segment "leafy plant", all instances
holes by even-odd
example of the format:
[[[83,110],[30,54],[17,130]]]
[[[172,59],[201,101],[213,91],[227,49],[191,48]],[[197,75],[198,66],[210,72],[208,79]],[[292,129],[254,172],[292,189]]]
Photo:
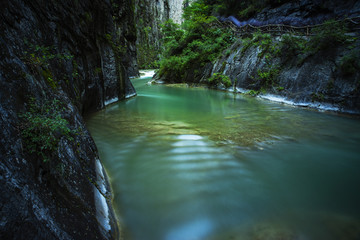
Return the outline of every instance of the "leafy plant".
[[[312,99],[312,102],[320,102],[324,101],[324,94],[322,93],[317,93],[313,92],[311,95]]]
[[[354,50],[342,57],[340,64],[340,68],[342,73],[345,75],[351,75],[359,71],[360,69],[360,50]]]
[[[229,88],[232,84],[232,83],[229,77],[220,73],[214,73],[208,80],[209,85],[212,86],[219,87],[217,86],[223,85],[227,88]]]
[[[215,27],[211,27],[216,18],[211,15],[211,9],[210,5],[207,5],[205,0],[201,0],[192,3],[190,6],[185,8],[183,16],[185,20],[181,27],[170,20],[165,23],[162,27],[162,33],[164,34],[163,41],[165,49],[163,54],[163,58],[159,61],[160,65],[159,73],[160,77],[164,76],[165,80],[179,82],[183,81],[183,77],[186,72],[192,69],[200,69],[208,63],[217,59],[223,51],[232,44],[235,40],[232,36],[232,32],[227,29],[220,29]]]
[[[70,130],[68,121],[61,116],[61,113],[64,109],[61,102],[55,98],[53,101],[48,101],[41,103],[37,103],[35,99],[31,97],[29,104],[29,110],[23,114],[19,115],[23,122],[21,126],[21,134],[24,141],[24,149],[31,154],[35,154],[45,162],[50,160],[49,156],[57,149],[59,141],[63,137],[72,142],[75,131]]]
[[[250,90],[244,94],[247,94],[245,95],[256,96],[260,94],[260,91],[254,90]]]
[[[52,89],[56,89],[59,85],[58,81],[54,77],[51,68],[50,64],[52,60],[61,60],[65,61],[68,60],[72,60],[74,56],[73,56],[67,52],[63,53],[56,53],[56,50],[54,46],[33,45],[26,40],[24,41],[28,48],[24,53],[24,55],[22,58],[27,65],[31,68],[34,73],[40,74],[43,78],[49,85]]]
[[[271,66],[265,70],[261,69],[258,70],[258,76],[263,86],[268,87],[273,86],[276,84],[278,75],[279,75],[279,68],[275,66]]]
[[[313,36],[311,36],[309,43],[307,46],[307,51],[314,52],[321,50],[325,50],[330,49],[351,40],[351,38],[345,34],[347,32],[347,28],[345,22],[337,21],[333,20],[329,20],[322,25],[313,29]]]
[[[290,34],[284,34],[281,39],[279,47],[280,49],[281,56],[283,57],[285,61],[294,57],[296,57],[304,53],[305,49],[306,49],[306,45],[308,41],[302,37],[295,36]]]

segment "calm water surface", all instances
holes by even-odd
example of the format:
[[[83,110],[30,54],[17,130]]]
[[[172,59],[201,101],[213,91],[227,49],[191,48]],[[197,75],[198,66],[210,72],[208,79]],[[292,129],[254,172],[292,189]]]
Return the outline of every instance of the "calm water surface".
[[[96,142],[103,162],[108,172],[114,192],[114,203],[125,228],[125,239],[142,240],[249,239],[306,239],[317,240],[360,239],[360,122],[358,118],[296,108],[250,97],[205,89],[180,86],[148,85],[149,78],[132,79],[139,96],[114,104],[88,118],[87,124]]]

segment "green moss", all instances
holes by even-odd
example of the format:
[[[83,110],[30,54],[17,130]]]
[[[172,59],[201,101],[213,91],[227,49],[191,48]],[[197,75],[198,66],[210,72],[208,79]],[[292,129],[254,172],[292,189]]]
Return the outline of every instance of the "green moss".
[[[281,86],[277,87],[277,91],[283,91],[284,89],[284,87],[279,87]]]
[[[244,94],[247,94],[245,95],[256,96],[260,94],[260,91],[254,90],[250,90]]]
[[[55,81],[52,73],[48,68],[45,68],[41,70],[41,73],[44,79],[52,89],[56,89],[58,87],[58,83]]]
[[[84,16],[86,24],[87,23],[88,24],[93,22],[93,18],[91,13],[89,12],[85,12]]]
[[[222,65],[219,71],[220,72],[224,72],[225,68],[226,68],[226,64],[227,64],[225,60],[224,62],[223,60]]]
[[[315,93],[315,92],[311,94],[312,102],[323,102],[324,100],[324,94],[322,93]]]
[[[112,35],[108,33],[104,35],[105,40],[109,43],[114,52],[116,58],[119,59],[126,53],[127,49],[127,47],[120,44],[119,39],[115,40]]]
[[[62,63],[69,60],[73,60],[73,56],[69,52],[61,53],[56,53],[56,49],[55,46],[50,46],[34,45],[25,40],[25,43],[28,47],[27,51],[24,52],[24,56],[22,58],[27,65],[31,68],[33,74],[39,74],[45,81],[53,90],[57,89],[59,85],[59,81],[55,77],[51,69],[51,62],[55,60],[59,63]]]
[[[102,69],[99,67],[98,67],[94,69],[94,74],[97,75],[102,73]]]

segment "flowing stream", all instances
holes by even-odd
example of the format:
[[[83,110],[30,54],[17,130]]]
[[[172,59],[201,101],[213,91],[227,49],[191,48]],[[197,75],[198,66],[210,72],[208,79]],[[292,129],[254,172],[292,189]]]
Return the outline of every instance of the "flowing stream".
[[[109,175],[114,194],[114,203],[124,228],[125,239],[140,240],[219,240],[228,239],[255,240],[304,239],[319,240],[360,239],[360,121],[357,117],[321,112],[293,107],[242,95],[199,88],[190,88],[183,85],[149,85],[150,76],[131,80],[138,93],[137,97],[113,104],[87,118],[87,124],[97,144],[102,161]]]

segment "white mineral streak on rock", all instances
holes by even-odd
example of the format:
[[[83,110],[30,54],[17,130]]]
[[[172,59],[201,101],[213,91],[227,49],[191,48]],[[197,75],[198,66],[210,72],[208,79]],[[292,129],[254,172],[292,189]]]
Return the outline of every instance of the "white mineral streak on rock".
[[[182,23],[183,19],[182,18],[183,8],[183,4],[184,0],[169,0],[169,7],[170,9],[169,14],[169,18],[173,20],[174,22],[179,24]]]
[[[302,107],[309,107],[314,108],[325,111],[340,111],[339,107],[337,107],[333,105],[324,103],[302,102],[296,102],[289,100],[285,97],[270,94],[266,94],[264,95],[259,95],[259,99],[260,98],[272,101],[285,104],[290,105]]]
[[[103,170],[101,163],[99,159],[97,159],[95,164],[97,177],[96,181],[97,187],[95,187],[94,194],[96,209],[96,216],[98,221],[102,228],[108,231],[110,231],[111,230],[109,214],[109,208],[105,197],[104,196],[107,192],[106,188],[104,175]]]
[[[119,100],[118,97],[117,97],[110,99],[106,101],[105,101],[104,105],[105,103],[105,107],[106,106],[110,104],[118,101]]]

